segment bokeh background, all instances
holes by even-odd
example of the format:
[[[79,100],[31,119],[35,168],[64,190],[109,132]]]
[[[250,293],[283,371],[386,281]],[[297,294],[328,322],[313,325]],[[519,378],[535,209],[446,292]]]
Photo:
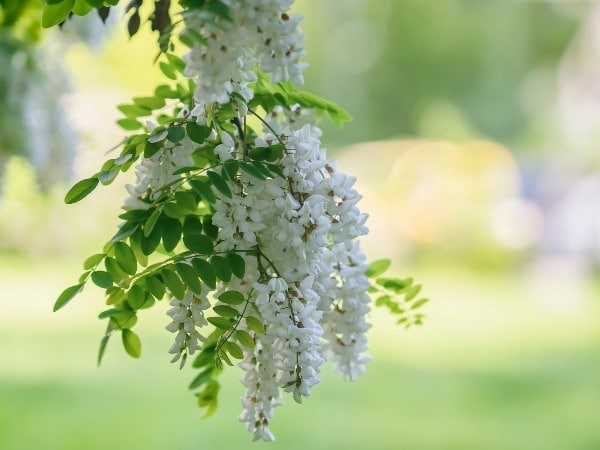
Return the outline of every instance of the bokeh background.
[[[366,374],[353,384],[343,382],[327,368],[311,399],[300,407],[289,401],[277,411],[273,427],[278,440],[268,448],[454,450],[600,450],[600,208],[600,159],[597,145],[600,128],[600,3],[589,1],[422,0],[303,0],[295,8],[304,18],[309,67],[305,87],[344,106],[355,118],[341,130],[324,123],[324,144],[345,170],[357,176],[372,231],[362,242],[371,259],[392,257],[394,274],[415,276],[430,299],[424,326],[406,331],[382,311],[372,311],[372,360]],[[105,28],[96,16],[71,22],[64,29],[39,35],[39,12],[34,6],[17,25],[0,9],[0,450],[211,449],[267,448],[268,444],[250,444],[247,432],[236,422],[242,390],[236,370],[227,371],[218,413],[206,422],[186,386],[193,372],[168,365],[169,336],[163,310],[148,311],[137,326],[144,345],[142,360],[129,360],[115,340],[109,346],[102,368],[95,368],[96,350],[104,325],[94,317],[103,309],[102,292],[90,288],[57,315],[50,312],[56,295],[79,276],[81,259],[95,251],[113,234],[125,178],[70,207],[61,203],[70,182],[94,172],[123,134],[114,123],[118,116],[116,105],[152,91],[161,75],[151,64],[155,54],[154,38],[149,32],[128,40],[123,19],[114,14]]]

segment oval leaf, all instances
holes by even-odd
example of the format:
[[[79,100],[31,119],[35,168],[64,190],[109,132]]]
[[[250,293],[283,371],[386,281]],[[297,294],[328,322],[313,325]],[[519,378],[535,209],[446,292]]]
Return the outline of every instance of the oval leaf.
[[[176,263],[175,266],[177,272],[186,286],[196,294],[201,294],[201,284],[198,275],[193,267],[188,264],[184,263]]]
[[[227,259],[234,275],[238,278],[243,279],[245,272],[245,262],[244,258],[240,255],[234,252],[227,254]]]
[[[98,286],[102,288],[107,288],[113,285],[113,278],[108,272],[104,271],[94,271],[91,275],[92,281]]]
[[[237,329],[234,333],[235,338],[243,345],[246,347],[250,348],[254,348],[255,344],[255,342],[251,335],[246,331],[245,330],[241,330]]]
[[[172,294],[174,296],[179,299],[183,298],[185,294],[185,287],[176,273],[169,269],[164,269],[160,272],[164,283],[169,290]]]
[[[126,273],[130,275],[134,275],[137,270],[137,261],[135,256],[133,252],[129,246],[123,242],[117,242],[114,246],[114,253],[117,263],[122,270]]]
[[[77,295],[83,288],[84,284],[82,283],[67,288],[59,295],[55,302],[53,307],[53,311],[57,311],[65,305]]]
[[[72,204],[77,202],[81,200],[91,193],[97,186],[99,182],[98,177],[93,177],[91,178],[83,179],[70,188],[65,196],[64,201],[67,204]]]
[[[260,320],[253,316],[249,316],[247,317],[246,318],[246,324],[250,330],[251,330],[259,334],[263,334],[265,331],[265,326]]]
[[[229,306],[225,305],[218,305],[213,308],[214,312],[220,316],[227,318],[233,318],[238,316],[239,312],[235,309]]]
[[[237,291],[227,291],[219,296],[218,298],[221,302],[232,305],[237,305],[241,304],[245,301],[244,296],[243,294]]]
[[[226,258],[218,255],[211,256],[210,262],[213,267],[218,278],[225,282],[229,282],[232,277],[232,270]]]
[[[192,263],[202,281],[212,289],[216,289],[216,275],[212,266],[206,260],[199,258],[192,259]]]
[[[227,341],[223,346],[224,349],[233,357],[237,359],[243,359],[244,353],[243,355],[243,350],[235,343],[231,341]]]
[[[232,193],[226,181],[222,176],[215,172],[208,170],[206,174],[214,187],[220,192],[228,198],[232,198]]]
[[[135,358],[139,358],[141,354],[141,342],[139,336],[134,332],[129,329],[124,329],[122,332],[122,339],[123,345],[126,351],[131,357]]]
[[[64,21],[70,12],[74,5],[75,0],[63,0],[59,3],[53,4],[47,4],[44,8],[42,14],[42,26],[45,28],[49,28],[58,24]]]
[[[231,328],[232,324],[229,319],[227,319],[223,317],[210,317],[206,319],[208,320],[207,321],[216,327],[224,330],[228,330]]]
[[[86,270],[91,269],[95,267],[103,260],[106,255],[107,254],[101,253],[97,254],[96,254],[89,257],[84,261],[83,266],[84,270]]]
[[[382,275],[390,266],[392,262],[388,259],[382,259],[372,262],[365,272],[365,274],[370,278],[376,277]]]

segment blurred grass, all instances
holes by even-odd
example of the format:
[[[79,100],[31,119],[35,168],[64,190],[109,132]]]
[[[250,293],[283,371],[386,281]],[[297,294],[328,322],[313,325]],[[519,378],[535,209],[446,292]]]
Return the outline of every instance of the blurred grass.
[[[459,450],[502,449],[592,450],[600,448],[600,426],[595,404],[600,395],[599,307],[594,286],[584,286],[579,301],[553,307],[533,296],[540,294],[517,275],[498,274],[473,277],[473,273],[429,268],[413,270],[435,300],[427,309],[429,317],[424,327],[407,332],[393,326],[392,320],[377,310],[373,316],[375,326],[371,335],[373,359],[365,376],[354,383],[344,383],[328,367],[312,398],[299,407],[287,398],[284,407],[277,409],[273,427],[277,439],[275,447],[290,449],[454,449]],[[5,256],[0,259],[1,298],[0,351],[4,358],[0,371],[0,450],[133,449],[229,449],[250,447],[248,434],[236,420],[242,389],[237,368],[226,372],[219,412],[205,422],[185,387],[194,375],[188,370],[179,371],[166,361],[170,337],[164,330],[164,307],[144,313],[137,327],[144,344],[142,360],[130,360],[123,352],[117,337],[111,342],[102,369],[95,368],[95,351],[104,326],[94,315],[102,309],[101,292],[90,289],[57,315],[50,313],[53,296],[78,274],[78,268],[65,261],[33,261]],[[267,444],[257,443],[252,448],[267,448]]]

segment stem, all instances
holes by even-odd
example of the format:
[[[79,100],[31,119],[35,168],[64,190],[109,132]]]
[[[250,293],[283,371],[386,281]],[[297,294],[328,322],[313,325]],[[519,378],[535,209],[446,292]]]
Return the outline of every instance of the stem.
[[[248,108],[248,112],[249,112],[255,116],[271,131],[281,144],[285,146],[285,144],[280,137],[275,131],[259,114],[252,110],[253,109]]]

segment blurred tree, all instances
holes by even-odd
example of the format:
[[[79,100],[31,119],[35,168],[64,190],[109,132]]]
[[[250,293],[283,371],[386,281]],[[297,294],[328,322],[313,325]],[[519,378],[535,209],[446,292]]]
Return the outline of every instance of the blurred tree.
[[[60,98],[67,88],[67,77],[60,65],[60,59],[45,48],[40,48],[41,34],[40,22],[42,3],[38,0],[1,0],[0,5],[0,105],[0,173],[2,173],[9,158],[16,155],[24,156],[35,166],[38,181],[43,187],[47,187],[58,178],[64,178],[69,174],[74,145],[71,130],[61,109]]]
[[[425,135],[432,137],[461,137],[458,122],[463,121],[470,133],[509,143],[517,141],[525,135],[534,119],[523,106],[521,87],[529,74],[539,69],[554,69],[576,29],[579,16],[589,7],[581,4],[559,5],[543,2],[507,2],[495,0],[445,0],[433,1],[411,0],[383,0],[376,2],[361,0],[343,0],[339,2],[305,2],[304,9],[312,10],[310,24],[306,24],[312,67],[307,73],[307,82],[310,88],[324,92],[353,112],[356,121],[342,133],[333,134],[339,144],[408,135]],[[434,115],[440,121],[448,121],[452,136],[438,135],[439,131],[422,126]],[[328,38],[324,40],[321,30],[328,29]],[[356,86],[365,86],[365,92],[356,92]]]

